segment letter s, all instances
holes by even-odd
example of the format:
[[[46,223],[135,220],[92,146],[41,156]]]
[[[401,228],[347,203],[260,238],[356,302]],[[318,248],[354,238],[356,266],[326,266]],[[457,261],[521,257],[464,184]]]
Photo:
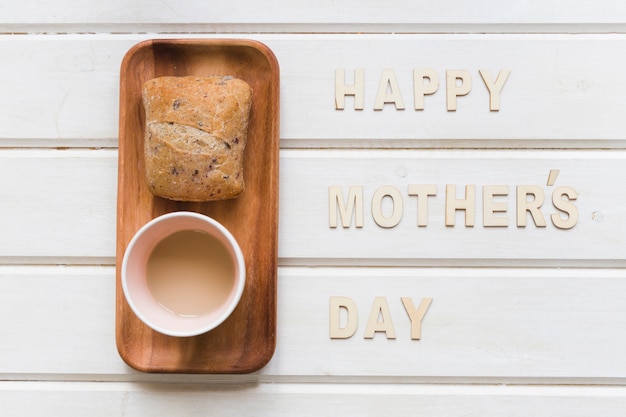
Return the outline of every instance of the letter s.
[[[564,186],[555,189],[552,195],[552,202],[555,208],[564,213],[567,214],[567,218],[563,219],[560,214],[556,213],[551,215],[552,222],[558,229],[572,229],[577,223],[579,215],[577,207],[571,202],[577,200],[578,194],[572,187]],[[563,198],[565,195],[567,198]]]

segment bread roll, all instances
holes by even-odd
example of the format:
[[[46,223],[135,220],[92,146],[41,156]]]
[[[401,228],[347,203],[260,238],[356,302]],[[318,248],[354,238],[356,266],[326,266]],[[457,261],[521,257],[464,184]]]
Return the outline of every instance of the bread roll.
[[[245,81],[227,76],[202,77],[192,76],[181,77],[167,76],[148,80],[143,87],[142,96],[146,117],[144,152],[148,188],[154,195],[178,201],[209,201],[236,198],[244,189],[243,154],[246,146],[248,125],[252,96],[252,89]]]

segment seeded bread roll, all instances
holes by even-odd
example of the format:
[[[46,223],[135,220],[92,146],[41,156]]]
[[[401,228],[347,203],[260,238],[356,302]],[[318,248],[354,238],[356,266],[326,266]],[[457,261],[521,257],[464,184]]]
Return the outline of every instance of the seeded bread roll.
[[[143,87],[142,96],[146,117],[144,152],[147,183],[150,191],[155,195],[177,201],[209,201],[236,198],[244,189],[243,155],[246,145],[249,115],[253,90],[245,81],[227,76],[198,77],[194,76],[180,77],[168,76],[148,80]]]

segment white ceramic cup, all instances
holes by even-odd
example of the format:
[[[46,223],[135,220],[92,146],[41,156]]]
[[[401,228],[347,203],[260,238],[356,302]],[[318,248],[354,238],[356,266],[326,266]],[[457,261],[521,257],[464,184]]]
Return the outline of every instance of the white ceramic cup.
[[[141,321],[158,332],[172,336],[185,337],[198,335],[214,329],[229,317],[239,302],[245,286],[246,272],[244,257],[236,240],[226,228],[214,219],[198,213],[182,211],[169,213],[156,218],[144,225],[133,237],[126,249],[121,268],[121,279],[123,291],[128,304]],[[210,299],[210,303],[202,306],[207,309],[191,314],[183,311],[191,298],[196,305]],[[192,246],[185,246],[197,241],[194,235],[202,239]],[[188,260],[189,253],[195,253],[195,258]],[[180,312],[177,308],[167,308],[173,305],[181,306]],[[196,265],[192,271],[190,264]],[[178,304],[167,304],[174,301]],[[179,298],[170,300],[174,296]]]

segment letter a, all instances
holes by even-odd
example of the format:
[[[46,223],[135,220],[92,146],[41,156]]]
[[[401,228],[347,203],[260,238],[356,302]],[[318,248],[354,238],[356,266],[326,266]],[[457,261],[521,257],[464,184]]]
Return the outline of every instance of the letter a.
[[[394,103],[396,110],[404,110],[405,108],[404,102],[400,92],[398,81],[393,69],[384,69],[381,76],[377,93],[374,106],[374,110],[382,110],[385,103]]]
[[[387,339],[395,339],[396,337],[394,328],[392,322],[389,308],[385,297],[375,297],[367,324],[364,339],[373,339],[375,332],[385,332]]]

